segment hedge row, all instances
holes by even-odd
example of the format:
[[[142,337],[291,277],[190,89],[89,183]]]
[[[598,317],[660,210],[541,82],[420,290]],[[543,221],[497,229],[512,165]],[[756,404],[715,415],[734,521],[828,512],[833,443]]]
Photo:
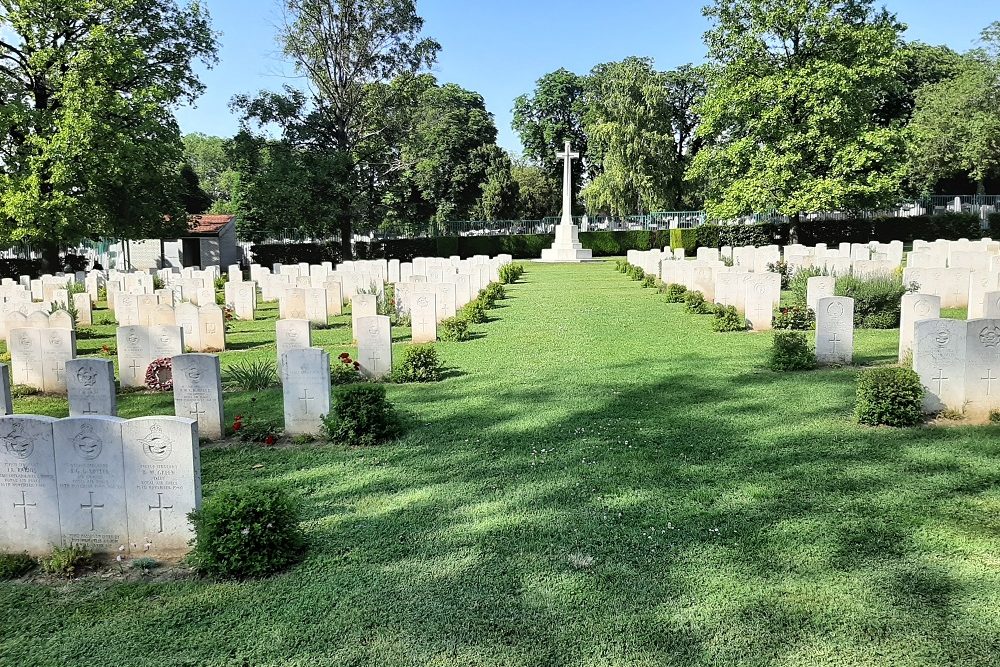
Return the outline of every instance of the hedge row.
[[[340,243],[331,241],[317,244],[309,243],[260,244],[252,247],[253,262],[262,266],[269,267],[276,263],[293,264],[304,262],[317,265],[326,262],[339,263],[342,257]]]

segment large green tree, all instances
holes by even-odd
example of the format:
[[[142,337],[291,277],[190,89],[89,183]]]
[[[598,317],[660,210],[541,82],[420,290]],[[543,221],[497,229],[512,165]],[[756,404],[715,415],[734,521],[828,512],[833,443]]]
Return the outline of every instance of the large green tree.
[[[674,127],[675,112],[669,97],[666,75],[653,69],[651,59],[628,58],[620,62],[596,66],[587,81],[586,110],[584,126],[588,139],[588,160],[600,167],[599,173],[582,191],[588,210],[621,216],[673,208],[679,199],[677,175],[680,171],[679,154]]]
[[[199,133],[183,135],[184,159],[198,175],[201,186],[211,198],[210,212],[218,214],[232,214],[236,212],[234,197],[239,183],[239,177],[226,150],[226,139]]]
[[[167,215],[179,228],[186,224],[183,205],[184,183],[178,172],[182,157],[180,133],[172,111],[178,103],[193,101],[203,89],[194,68],[197,61],[213,64],[216,48],[207,13],[198,2],[182,5],[172,0],[3,0],[0,4],[0,242],[28,241],[42,249],[50,269],[57,267],[60,248],[96,236],[131,238],[160,234]]]
[[[1000,21],[983,32],[984,48],[973,51],[964,57],[958,72],[950,78],[923,86],[916,92],[916,107],[909,129],[909,158],[910,172],[915,186],[924,191],[932,191],[936,183],[950,178],[967,176],[983,194],[986,180],[1000,176],[1000,32]]]
[[[902,123],[884,125],[877,114],[887,96],[900,88],[904,61],[900,35],[904,27],[888,11],[875,9],[871,0],[718,0],[704,10],[712,25],[706,36],[711,68],[708,91],[700,107],[701,119],[698,134],[708,143],[696,156],[688,176],[705,185],[707,211],[711,217],[726,218],[775,209],[796,219],[803,212],[864,209],[894,203],[898,197],[904,172]]]
[[[566,141],[571,141],[574,149],[582,155],[588,155],[588,137],[584,129],[583,117],[585,110],[584,96],[586,79],[565,69],[560,69],[545,75],[538,80],[532,95],[520,95],[514,102],[512,127],[519,134],[525,157],[542,166],[550,177],[562,183],[563,161],[556,157],[556,152],[561,152]],[[584,159],[573,163],[573,195],[575,201],[589,174]]]
[[[260,145],[269,126],[279,128],[281,146],[270,146],[269,155],[281,155],[286,168],[279,171],[306,179],[297,195],[303,205],[300,215],[317,236],[336,229],[344,256],[351,257],[351,243],[356,224],[371,218],[368,208],[387,175],[399,168],[392,140],[400,121],[399,109],[406,107],[411,97],[405,82],[417,80],[416,74],[434,63],[439,46],[434,40],[422,37],[423,20],[417,15],[414,0],[284,0],[283,5],[286,22],[279,38],[283,51],[303,78],[302,90],[287,86],[279,93],[262,93],[256,97],[238,96],[233,105],[242,113],[244,132],[255,134]],[[258,184],[246,183],[241,186],[244,224],[257,229],[277,223],[276,216],[260,217],[267,209],[244,198],[258,194],[266,200],[266,194]],[[317,174],[308,174],[309,167],[322,165]],[[256,177],[266,180],[262,174],[274,175],[267,168]]]
[[[513,162],[511,170],[512,177],[517,184],[518,196],[517,218],[529,220],[536,220],[560,214],[562,192],[561,183],[557,183],[546,170],[532,161],[521,159]]]

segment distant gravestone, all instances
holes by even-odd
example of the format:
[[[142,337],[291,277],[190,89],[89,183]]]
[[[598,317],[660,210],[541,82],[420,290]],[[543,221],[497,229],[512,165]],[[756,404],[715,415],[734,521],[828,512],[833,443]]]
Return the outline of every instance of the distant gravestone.
[[[75,544],[92,551],[111,552],[129,544],[127,524],[121,424],[123,420],[110,416],[67,417],[52,424],[58,487],[59,515],[63,545]]]
[[[233,301],[232,305],[236,316],[239,320],[252,321],[254,318],[254,313],[256,297],[256,283],[251,281],[241,281],[233,284],[231,289]]]
[[[305,309],[306,319],[315,324],[322,326],[326,326],[329,320],[327,294],[325,288],[319,287],[315,288],[311,287],[304,290],[305,298]]]
[[[974,271],[970,277],[967,318],[968,320],[977,319],[988,317],[985,312],[986,294],[1000,290],[1000,272],[982,271]]]
[[[457,311],[456,292],[456,285],[452,282],[445,282],[434,285],[435,293],[434,292],[436,307],[436,318],[438,322],[455,316]]]
[[[42,374],[44,392],[66,394],[66,373],[65,364],[76,357],[76,339],[74,331],[67,329],[51,329],[41,332],[41,347],[43,358]]]
[[[56,477],[53,431],[54,418],[29,415],[0,415],[0,521],[0,551],[16,552],[25,551],[35,555],[50,554],[53,546],[61,546],[61,533],[59,521],[59,492]]]
[[[343,291],[341,282],[333,278],[327,278],[324,284],[324,288],[327,296],[327,308],[329,316],[338,316],[342,314],[343,310]]]
[[[116,392],[113,361],[108,360],[89,358],[70,360],[66,365],[69,412],[70,417],[97,415],[117,416]]]
[[[75,328],[72,316],[67,310],[57,310],[49,315],[49,328],[72,330]]]
[[[304,288],[291,287],[284,290],[284,292],[279,298],[279,315],[280,319],[308,319],[306,312],[305,292]]]
[[[329,354],[324,350],[316,348],[299,348],[290,350],[283,355],[284,374],[283,383],[283,395],[285,430],[289,435],[318,434],[322,429],[322,416],[330,414],[330,393],[331,387]]]
[[[141,387],[145,385],[145,375],[151,359],[149,336],[149,327],[136,326],[118,327],[116,335],[120,382],[123,387]]]
[[[410,308],[412,342],[416,344],[436,341],[437,337],[436,320],[436,299],[434,293],[415,294],[411,301]]]
[[[202,350],[201,325],[199,319],[199,308],[190,302],[183,302],[176,305],[174,310],[176,325],[182,327],[186,349],[196,351]]]
[[[200,351],[217,352],[225,350],[225,323],[223,311],[218,305],[213,303],[208,305],[199,306],[199,319],[201,344]]]
[[[177,325],[176,317],[173,306],[165,304],[161,304],[156,306],[150,318],[150,326],[173,326]]]
[[[807,279],[807,307],[815,312],[818,306],[818,302],[820,298],[835,296],[835,289],[836,279],[831,276],[815,276]]]
[[[352,328],[354,340],[359,340],[358,328],[359,326],[358,319],[377,315],[377,297],[372,294],[357,294],[352,297]]]
[[[359,318],[356,331],[358,338],[358,360],[362,372],[366,377],[379,379],[392,373],[391,325],[388,317],[375,315]]]
[[[122,424],[126,496],[128,500],[127,519],[128,532],[133,543],[144,540],[137,545],[151,555],[163,555],[183,553],[188,550],[188,543],[194,536],[187,514],[200,508],[201,500],[199,432],[196,420],[184,418],[156,416],[133,419]]]
[[[278,369],[279,378],[284,382],[284,363],[283,358],[286,353],[294,349],[310,348],[312,344],[311,335],[311,323],[304,319],[288,319],[276,321],[276,338]]]
[[[225,419],[222,393],[220,364],[218,356],[211,354],[184,354],[173,357],[172,363],[175,416],[197,420],[199,436],[211,439],[221,439],[224,434]]]
[[[854,299],[846,297],[825,297],[818,300],[816,315],[816,359],[821,364],[852,364],[853,357]]]
[[[929,319],[915,322],[913,345],[913,368],[918,374],[925,389],[924,408],[925,413],[935,413],[947,409],[963,411],[965,403],[965,380],[966,342],[968,326],[965,321],[946,319]]]
[[[901,300],[901,317],[898,358],[901,362],[912,350],[915,328],[915,324],[919,321],[929,319],[936,319],[940,317],[941,303],[940,297],[927,294],[912,293],[904,295]]]
[[[996,291],[992,292],[988,292],[983,295],[983,317],[990,319],[995,319],[1000,318],[1000,291]]]
[[[745,302],[746,306],[745,313],[754,331],[764,331],[773,329],[773,312],[780,300],[780,275],[772,273],[754,273],[748,275],[746,282]]]

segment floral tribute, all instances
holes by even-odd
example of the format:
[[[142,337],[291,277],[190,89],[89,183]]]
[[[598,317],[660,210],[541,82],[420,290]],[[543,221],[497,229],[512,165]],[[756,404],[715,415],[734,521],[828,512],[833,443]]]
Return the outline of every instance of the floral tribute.
[[[173,389],[172,366],[172,360],[168,357],[153,360],[147,369],[145,377],[145,383],[148,388],[154,391],[170,391]]]

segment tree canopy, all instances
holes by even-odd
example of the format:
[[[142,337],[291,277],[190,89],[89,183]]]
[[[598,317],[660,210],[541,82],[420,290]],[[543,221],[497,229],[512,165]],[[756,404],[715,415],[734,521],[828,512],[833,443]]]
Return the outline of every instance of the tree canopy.
[[[58,262],[59,248],[92,237],[134,238],[160,234],[168,215],[175,226],[187,225],[184,210],[185,181],[179,174],[182,157],[180,133],[172,111],[178,103],[193,101],[203,89],[194,68],[197,61],[213,65],[216,47],[207,12],[196,2],[182,5],[170,0],[11,0],[0,3],[0,239],[6,242],[29,241],[43,247],[49,267]]]

